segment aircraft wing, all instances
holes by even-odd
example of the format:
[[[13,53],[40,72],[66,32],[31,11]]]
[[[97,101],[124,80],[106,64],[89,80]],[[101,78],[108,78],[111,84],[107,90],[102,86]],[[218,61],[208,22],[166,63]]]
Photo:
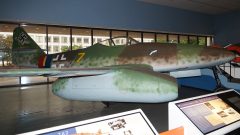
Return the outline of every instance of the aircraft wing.
[[[55,77],[72,77],[87,76],[91,76],[103,74],[110,72],[113,70],[118,69],[122,69],[141,70],[152,70],[152,67],[147,65],[133,64],[131,65],[119,65],[106,67],[100,68],[17,68],[5,69],[1,68],[0,71],[0,77],[11,77],[30,76],[36,76]]]
[[[178,95],[178,86],[177,81],[175,78],[163,73],[155,72],[150,66],[144,65],[120,65],[116,66],[113,66],[101,68],[89,69],[90,68],[82,69],[78,68],[58,69],[37,68],[21,69],[0,69],[0,77],[23,76],[40,76],[59,77],[52,85],[53,93],[63,98],[71,100],[98,101],[104,101],[127,102],[134,102],[155,103],[164,102],[176,99]]]
[[[59,69],[41,68],[26,68],[22,69],[1,69],[0,72],[0,77],[12,77],[29,76],[37,76],[54,77],[71,77],[96,75],[102,74],[106,73],[110,71],[110,69],[106,68],[85,69],[81,68],[65,69]]]

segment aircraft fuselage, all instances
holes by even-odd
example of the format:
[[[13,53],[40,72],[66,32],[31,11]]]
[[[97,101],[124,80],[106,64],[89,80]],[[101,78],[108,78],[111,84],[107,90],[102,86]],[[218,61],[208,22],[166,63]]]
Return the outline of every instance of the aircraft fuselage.
[[[198,68],[209,66],[219,65],[233,59],[234,55],[230,52],[223,49],[210,48],[201,46],[187,45],[176,45],[174,44],[170,45],[166,45],[158,43],[146,43],[142,44],[138,44],[126,46],[105,46],[100,44],[96,44],[90,47],[82,49],[66,52],[48,55],[47,57],[50,57],[51,67],[60,68],[72,67],[91,68],[95,68],[111,66],[122,65],[130,65],[135,64],[144,65],[148,65],[152,66],[154,71],[161,71],[184,70]]]

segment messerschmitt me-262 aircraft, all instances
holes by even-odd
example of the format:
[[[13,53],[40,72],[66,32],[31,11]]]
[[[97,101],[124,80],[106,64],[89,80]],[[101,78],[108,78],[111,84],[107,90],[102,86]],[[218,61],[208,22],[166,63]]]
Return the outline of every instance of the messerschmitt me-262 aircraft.
[[[164,102],[176,99],[178,96],[178,85],[176,79],[167,73],[183,70],[190,70],[218,65],[231,61],[236,56],[225,49],[205,47],[201,46],[153,43],[140,43],[130,37],[126,37],[126,45],[117,46],[116,39],[110,39],[100,43],[98,43],[87,48],[60,53],[47,55],[20,26],[14,30],[13,36],[12,57],[12,62],[16,65],[29,68],[13,69],[1,69],[0,76],[44,76],[57,77],[58,79],[53,83],[52,88],[53,93],[66,99],[73,100],[98,101],[123,102],[138,102],[153,103]]]

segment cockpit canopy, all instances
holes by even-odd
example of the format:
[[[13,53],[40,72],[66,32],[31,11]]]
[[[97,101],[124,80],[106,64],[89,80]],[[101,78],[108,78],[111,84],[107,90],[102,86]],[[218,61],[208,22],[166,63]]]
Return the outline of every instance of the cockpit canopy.
[[[130,37],[122,36],[119,37],[112,38],[105,40],[104,40],[100,42],[96,43],[98,44],[107,45],[105,46],[110,46],[125,45],[130,45],[137,44],[140,42]]]

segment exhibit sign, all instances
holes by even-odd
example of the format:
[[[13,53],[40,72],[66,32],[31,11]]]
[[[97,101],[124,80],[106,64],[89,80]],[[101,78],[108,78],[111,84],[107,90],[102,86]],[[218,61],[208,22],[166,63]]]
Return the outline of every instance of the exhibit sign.
[[[183,126],[185,130],[184,129],[185,134],[225,134],[236,129],[240,127],[240,94],[233,90],[229,90],[225,91],[206,95],[187,99],[171,102],[169,104],[169,129],[173,128],[177,126]],[[175,121],[176,117],[178,117],[179,121]]]
[[[137,109],[135,110],[129,111],[111,115],[96,118],[78,122],[68,124],[50,128],[39,130],[21,134],[22,135],[42,134],[45,135],[98,135],[158,135],[158,133],[153,126],[141,109]]]

